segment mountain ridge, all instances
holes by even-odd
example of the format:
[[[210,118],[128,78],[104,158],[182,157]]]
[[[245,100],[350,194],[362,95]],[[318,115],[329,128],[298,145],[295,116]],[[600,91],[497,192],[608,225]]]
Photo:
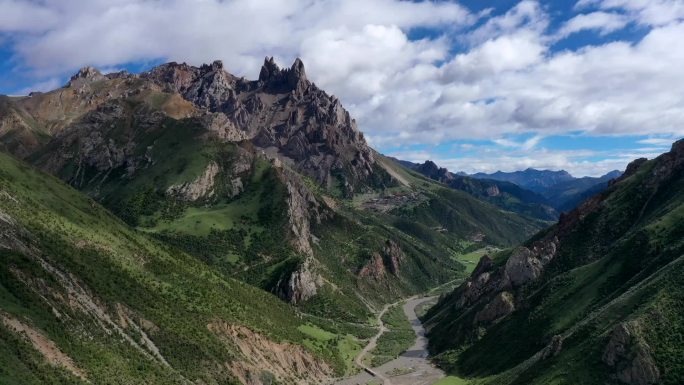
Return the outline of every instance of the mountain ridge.
[[[67,183],[123,219],[128,230],[191,257],[223,279],[241,282],[279,301],[298,312],[319,320],[313,325],[338,334],[332,345],[312,343],[300,334],[291,341],[330,365],[339,376],[352,370],[342,347],[359,343],[373,311],[387,303],[435,287],[462,275],[466,267],[457,257],[476,247],[513,245],[544,227],[543,222],[508,212],[406,170],[372,150],[339,100],[316,87],[307,77],[301,60],[282,70],[268,57],[257,80],[247,80],[228,74],[219,61],[197,67],[176,63],[167,63],[141,74],[116,73],[104,75],[92,68],[81,69],[63,88],[23,98],[2,98],[0,146],[17,157]],[[219,324],[211,330],[240,335],[248,332]],[[93,270],[108,269],[107,264],[93,263]],[[275,377],[286,378],[288,373],[278,372]],[[272,319],[265,313],[264,323]]]
[[[432,161],[428,160],[421,164],[402,161],[397,162],[432,179],[457,190],[463,191],[477,198],[491,203],[503,209],[530,217],[548,221],[558,219],[558,214],[546,198],[532,191],[524,189],[513,183],[508,182],[483,179],[476,179],[468,176],[451,173],[445,168],[441,168]]]
[[[684,139],[673,143],[671,151],[651,160],[639,159],[631,162],[623,175],[611,181],[608,189],[592,197],[570,212],[562,215],[558,223],[525,242],[523,246],[482,258],[469,279],[453,292],[441,299],[426,317],[433,352],[438,353],[437,361],[453,372],[470,377],[488,377],[482,382],[496,384],[543,384],[552,381],[575,383],[677,384],[684,375],[681,364],[682,346],[669,342],[681,338],[683,330],[677,324],[682,318],[682,285],[679,276],[683,270],[684,189]]]

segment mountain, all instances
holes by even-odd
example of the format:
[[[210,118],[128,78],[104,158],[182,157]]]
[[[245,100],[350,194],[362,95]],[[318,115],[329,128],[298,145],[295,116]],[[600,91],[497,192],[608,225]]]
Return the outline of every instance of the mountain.
[[[487,245],[503,247],[516,244],[545,227],[543,222],[508,212],[403,168],[371,149],[340,102],[308,80],[301,60],[283,70],[267,57],[257,80],[251,81],[228,74],[219,61],[198,67],[173,62],[140,74],[119,73],[105,74],[87,66],[74,75],[64,87],[23,97],[0,97],[0,145],[3,150],[0,166],[0,217],[3,227],[0,254],[5,261],[0,272],[0,339],[0,368],[15,366],[24,368],[10,373],[0,370],[0,382],[29,383],[74,382],[79,375],[96,384],[114,373],[120,383],[282,383],[315,384],[353,371],[353,351],[375,332],[371,314],[386,304],[462,277],[466,268],[455,257]]]
[[[477,173],[470,176],[479,179],[487,179],[510,182],[541,195],[548,201],[550,205],[560,212],[565,212],[571,210],[587,198],[605,189],[609,181],[620,176],[621,172],[616,170],[599,177],[588,177],[576,178],[565,171],[537,170],[529,168],[525,170],[507,173],[499,171],[491,174]]]
[[[261,290],[220,274],[199,260],[128,226],[92,200],[58,180],[0,152],[0,324],[0,384],[62,384],[111,383],[186,384],[190,382],[215,383],[257,383],[246,379],[275,376],[288,383],[318,383],[345,369],[335,347],[316,350],[303,348],[309,336],[303,332],[302,324],[322,325],[318,319],[299,314],[290,306]],[[340,335],[363,332],[340,324]],[[334,330],[335,325],[325,324],[326,329]]]
[[[488,179],[478,179],[463,175],[451,173],[447,169],[438,167],[434,162],[428,160],[421,164],[417,164],[405,161],[397,161],[402,165],[420,173],[425,176],[457,190],[463,191],[477,198],[488,202],[505,210],[510,211],[529,217],[547,221],[558,219],[558,214],[545,197],[532,191],[524,189],[513,183]]]
[[[684,376],[684,309],[684,139],[673,144],[671,151],[652,160],[640,159],[631,163],[622,176],[610,182],[608,188],[561,217],[556,225],[539,233],[521,246],[482,258],[468,280],[438,303],[425,317],[432,349],[439,364],[450,372],[478,380],[484,384],[680,384]]]
[[[508,172],[498,171],[490,174],[482,173],[471,174],[471,176],[478,179],[490,179],[510,182],[533,191],[540,193],[551,187],[559,183],[571,181],[575,178],[564,170],[559,171],[543,170],[538,170],[530,168],[522,171]]]

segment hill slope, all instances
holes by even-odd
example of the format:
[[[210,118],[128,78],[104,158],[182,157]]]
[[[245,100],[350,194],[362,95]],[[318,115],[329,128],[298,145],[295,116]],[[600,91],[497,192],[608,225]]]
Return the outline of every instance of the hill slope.
[[[263,383],[247,379],[274,376],[287,383],[318,383],[338,372],[344,372],[343,359],[335,349],[305,349],[307,337],[300,329],[302,324],[319,322],[296,314],[293,309],[272,295],[233,279],[227,278],[197,259],[131,229],[95,202],[51,177],[0,153],[0,276],[0,381],[4,384],[124,383],[168,384],[193,382],[210,383]],[[276,355],[278,350],[289,352],[285,359]]]
[[[441,168],[431,161],[427,161],[422,164],[413,164],[409,162],[403,162],[403,164],[429,178],[445,184],[454,189],[466,192],[474,197],[488,202],[505,210],[511,211],[525,216],[542,220],[554,220],[558,218],[558,214],[548,201],[541,195],[521,187],[513,183],[491,179],[479,179],[452,173],[445,168]]]
[[[684,269],[684,140],[674,143],[671,151],[651,161],[641,159],[630,164],[624,175],[611,184],[609,188],[561,218],[558,224],[528,241],[524,246],[482,259],[469,280],[438,303],[426,317],[433,352],[438,354],[437,361],[447,370],[491,384],[603,384],[607,383],[648,384],[680,384],[684,378],[684,328],[684,285],[681,279]]]
[[[454,279],[465,269],[454,257],[480,244],[512,245],[539,230],[544,223],[507,212],[424,178],[408,174],[372,150],[339,100],[319,89],[308,78],[299,59],[289,68],[281,69],[270,59],[265,60],[258,80],[251,81],[228,74],[219,61],[198,67],[170,62],[141,74],[116,73],[104,75],[92,68],[83,68],[62,88],[21,98],[5,98],[6,111],[13,112],[3,129],[7,136],[20,139],[5,142],[5,149],[74,186],[112,211],[129,225],[159,241],[189,253],[227,279],[235,278],[274,294],[311,315],[366,324],[370,313],[381,305]]]

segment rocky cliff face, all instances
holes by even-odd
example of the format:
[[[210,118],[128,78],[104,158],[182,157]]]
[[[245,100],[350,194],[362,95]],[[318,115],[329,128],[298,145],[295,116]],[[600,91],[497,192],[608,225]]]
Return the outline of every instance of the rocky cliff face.
[[[2,100],[5,107],[0,109],[0,133],[27,131],[28,119],[41,129],[41,135],[51,136],[50,150],[61,146],[60,156],[42,160],[43,167],[53,172],[63,167],[66,159],[74,159],[99,171],[138,163],[141,156],[134,151],[142,133],[150,130],[150,126],[160,125],[165,118],[192,119],[191,124],[202,127],[206,137],[231,142],[246,141],[280,158],[282,162],[323,185],[347,195],[393,183],[392,179],[376,162],[372,152],[353,120],[338,99],[325,93],[308,80],[303,63],[298,58],[290,68],[280,69],[272,58],[266,58],[258,80],[250,81],[228,74],[220,61],[198,67],[175,63],[164,64],[140,75],[121,73],[104,75],[92,67],[83,68],[73,76],[65,87],[45,94],[39,93],[30,97]],[[39,133],[31,132],[31,136],[9,149],[23,158],[44,150]],[[122,124],[133,121],[136,127],[131,127],[128,138],[122,138],[119,131]]]
[[[399,274],[402,261],[405,259],[405,255],[397,243],[391,240],[387,240],[381,250],[373,253],[368,261],[358,272],[358,276],[362,278],[371,278],[377,281],[382,280],[387,274],[391,274],[395,276]]]
[[[485,307],[476,317],[476,322],[484,321],[489,322],[503,317],[511,313],[515,308],[515,300],[513,292],[527,283],[539,278],[547,265],[551,262],[556,255],[559,241],[556,236],[535,242],[531,247],[521,246],[514,250],[504,265],[497,268],[490,257],[486,255],[482,257],[468,280],[457,289],[459,298],[457,307],[468,308],[480,303],[485,303]]]
[[[602,359],[604,363],[613,368],[614,372],[613,377],[623,383],[631,385],[650,385],[660,383],[660,372],[652,357],[651,349],[648,344],[644,341],[640,331],[641,326],[635,322],[617,324],[610,335],[609,341],[604,351]]]
[[[277,154],[287,164],[329,188],[339,183],[343,193],[349,194],[374,186],[369,180],[372,174],[384,172],[376,165],[372,152],[353,120],[337,98],[328,95],[307,79],[304,64],[298,58],[290,68],[280,69],[271,57],[264,61],[258,81],[247,81],[227,73],[219,61],[198,68],[185,64],[169,63],[142,74],[140,78],[153,82],[165,92],[178,93],[205,112],[205,125],[218,137],[229,140],[250,140],[257,146]],[[389,183],[389,176],[383,176]]]

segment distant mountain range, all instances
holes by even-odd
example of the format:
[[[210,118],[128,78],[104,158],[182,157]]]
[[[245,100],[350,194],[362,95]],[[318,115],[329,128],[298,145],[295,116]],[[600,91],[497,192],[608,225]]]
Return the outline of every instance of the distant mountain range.
[[[537,170],[530,168],[526,170],[506,173],[500,171],[491,174],[479,173],[469,175],[463,172],[453,173],[429,160],[421,164],[395,159],[398,163],[427,177],[447,185],[452,188],[466,192],[478,198],[489,202],[503,209],[534,218],[545,220],[554,220],[558,218],[559,213],[569,211],[591,196],[602,191],[607,187],[610,180],[618,177],[623,173],[616,170],[598,178],[590,177],[575,178],[566,171]]]
[[[444,184],[454,189],[463,191],[477,198],[488,202],[505,210],[510,211],[529,217],[549,221],[557,219],[559,214],[546,198],[540,194],[527,189],[522,188],[516,184],[510,182],[487,179],[479,179],[450,172],[445,168],[440,167],[429,159],[422,164],[417,164],[406,161],[397,161],[402,165],[419,173],[426,177]]]
[[[545,170],[538,170],[530,168],[523,171],[505,172],[499,171],[491,174],[477,173],[469,176],[480,179],[504,181],[514,183],[524,188],[540,194],[546,198],[554,208],[560,212],[571,210],[585,199],[605,189],[609,181],[622,175],[622,171],[614,170],[600,177],[586,177],[576,178],[564,170],[557,171]]]
[[[445,184],[455,189],[464,191],[478,198],[489,202],[501,208],[530,217],[545,220],[554,220],[558,218],[559,213],[569,211],[591,196],[604,190],[608,185],[609,181],[622,175],[622,171],[614,170],[600,177],[586,177],[576,178],[566,171],[537,170],[530,168],[523,171],[510,172],[478,173],[470,175],[462,172],[453,173],[429,160],[421,164],[403,160],[393,159],[398,163],[427,177]]]

